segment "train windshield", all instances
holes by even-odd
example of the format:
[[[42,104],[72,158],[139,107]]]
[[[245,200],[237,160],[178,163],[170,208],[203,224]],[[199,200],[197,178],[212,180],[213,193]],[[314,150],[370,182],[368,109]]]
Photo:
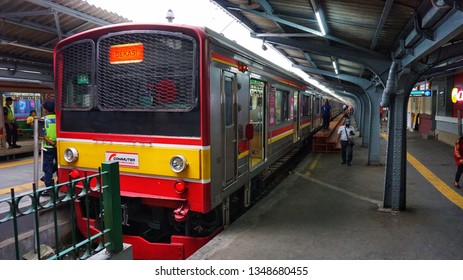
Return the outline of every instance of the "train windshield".
[[[64,47],[57,52],[55,66],[56,75],[57,103],[63,115],[62,130],[86,131],[86,128],[68,127],[73,119],[79,117],[99,119],[105,116],[124,122],[127,118],[135,121],[145,119],[152,120],[156,125],[171,126],[166,120],[188,123],[185,118],[199,121],[195,116],[199,117],[198,108],[198,43],[193,37],[179,33],[155,30],[134,30],[112,33],[101,37],[96,41],[87,39],[76,42]],[[99,132],[172,135],[178,133],[159,128],[135,130],[129,123],[123,132],[117,126],[110,130],[106,127],[94,127],[88,131]],[[187,128],[184,136],[197,136],[199,128],[194,132]]]

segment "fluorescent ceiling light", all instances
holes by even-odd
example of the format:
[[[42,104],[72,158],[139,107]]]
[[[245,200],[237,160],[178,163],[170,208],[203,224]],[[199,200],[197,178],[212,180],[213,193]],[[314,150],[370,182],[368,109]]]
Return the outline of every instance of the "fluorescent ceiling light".
[[[338,75],[338,70],[337,65],[335,60],[332,61],[332,62],[336,75]]]
[[[315,12],[315,13],[318,24],[320,28],[320,30],[323,36],[327,35],[326,34],[326,30],[325,32],[324,26],[321,19],[320,15],[318,11]]]

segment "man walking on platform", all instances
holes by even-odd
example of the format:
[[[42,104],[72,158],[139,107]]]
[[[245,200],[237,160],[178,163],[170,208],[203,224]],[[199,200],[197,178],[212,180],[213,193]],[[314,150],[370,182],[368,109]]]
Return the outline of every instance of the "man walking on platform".
[[[328,130],[329,128],[329,124],[331,119],[331,115],[332,109],[331,105],[330,105],[328,100],[325,100],[325,102],[323,106],[322,105],[321,110],[323,121],[323,130]]]
[[[338,133],[341,146],[341,152],[342,164],[346,164],[346,161],[348,166],[351,166],[351,162],[353,158],[353,147],[355,143],[354,142],[353,137],[355,134],[354,130],[352,126],[350,126],[350,121],[347,117],[347,119],[345,119],[344,124],[338,128]]]

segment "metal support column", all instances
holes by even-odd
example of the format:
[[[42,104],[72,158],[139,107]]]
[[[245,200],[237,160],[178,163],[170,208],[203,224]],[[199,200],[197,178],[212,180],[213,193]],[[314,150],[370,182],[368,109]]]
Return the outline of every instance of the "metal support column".
[[[371,107],[371,117],[370,126],[368,130],[370,134],[369,144],[370,144],[368,152],[368,164],[371,165],[376,165],[376,166],[380,165],[380,132],[381,124],[379,106],[381,95],[382,88],[374,87],[367,90],[367,91],[371,101],[372,106]]]
[[[371,114],[371,109],[372,103],[371,105],[371,100],[368,95],[369,94],[362,94],[360,97],[365,105],[364,107],[363,105],[362,118],[362,141],[361,146],[364,147],[369,147],[370,135],[370,128],[371,118],[370,120]]]
[[[406,210],[406,163],[407,159],[406,138],[406,117],[409,94],[414,84],[416,77],[410,76],[407,81],[402,81],[402,85],[399,85],[395,95],[391,96],[389,117],[388,122],[388,139],[386,160],[385,181],[383,207],[398,211]]]

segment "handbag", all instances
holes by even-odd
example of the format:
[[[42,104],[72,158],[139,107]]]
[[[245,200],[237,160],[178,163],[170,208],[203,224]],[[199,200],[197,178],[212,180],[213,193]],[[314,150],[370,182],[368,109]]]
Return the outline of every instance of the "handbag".
[[[355,141],[350,137],[349,138],[349,133],[348,135],[347,130],[345,126],[344,129],[345,127],[346,138],[347,136],[348,145],[354,146],[355,145]]]

